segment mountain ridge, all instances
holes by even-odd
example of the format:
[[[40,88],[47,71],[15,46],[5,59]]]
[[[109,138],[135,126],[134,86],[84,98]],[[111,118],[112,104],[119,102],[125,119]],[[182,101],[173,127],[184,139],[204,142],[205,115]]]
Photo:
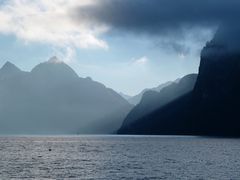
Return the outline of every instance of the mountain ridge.
[[[12,133],[21,134],[25,133],[34,134],[58,134],[107,133],[111,133],[117,130],[120,126],[125,116],[130,110],[132,106],[116,92],[110,88],[106,88],[103,84],[99,83],[88,78],[80,78],[68,65],[63,62],[58,62],[54,57],[54,61],[49,61],[38,64],[29,72],[17,74],[2,79],[0,74],[0,134]]]
[[[190,74],[181,78],[178,82],[174,82],[167,86],[162,88],[163,89],[159,92],[153,91],[146,91],[143,95],[141,102],[132,109],[125,119],[122,126],[119,130],[119,133],[127,131],[124,129],[131,129],[132,124],[133,124],[143,117],[144,117],[160,108],[165,106],[173,101],[186,94],[193,90],[197,78],[197,74]]]
[[[142,97],[142,96],[145,92],[150,90],[158,92],[163,88],[169,85],[175,81],[169,81],[164,83],[163,83],[157,86],[158,87],[151,88],[147,88],[143,90],[138,94],[134,96],[131,96],[131,97],[127,99],[130,104],[136,105],[141,101]]]
[[[194,89],[190,92],[165,106],[147,115],[140,118],[128,128],[119,131],[120,134],[142,134],[187,135],[221,136],[227,137],[231,136],[238,137],[240,136],[240,117],[239,113],[240,101],[240,55],[239,50],[240,45],[235,42],[232,46],[231,42],[231,38],[226,40],[226,44],[223,37],[234,37],[236,40],[240,37],[238,32],[238,38],[235,38],[235,34],[231,34],[226,36],[222,36],[223,31],[219,31],[215,35],[215,36],[202,50],[198,77]],[[217,34],[221,32],[221,35]],[[220,40],[217,38],[221,37]]]

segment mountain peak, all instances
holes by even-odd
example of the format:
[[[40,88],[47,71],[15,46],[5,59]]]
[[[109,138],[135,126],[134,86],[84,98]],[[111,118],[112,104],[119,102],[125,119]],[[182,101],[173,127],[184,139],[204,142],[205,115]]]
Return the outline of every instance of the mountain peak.
[[[21,71],[17,66],[12,63],[8,61],[2,66],[1,71],[12,72],[17,72]]]
[[[31,73],[33,73],[45,78],[53,77],[63,79],[69,77],[78,77],[78,76],[74,70],[69,66],[62,61],[61,61],[55,56],[54,56],[47,61],[39,64],[32,69]]]
[[[56,64],[61,63],[63,63],[63,61],[59,60],[58,57],[54,56],[50,58],[47,62],[48,63]]]
[[[19,68],[12,63],[8,61],[2,66],[2,68],[0,70],[0,78],[1,80],[7,78],[15,76],[22,72]]]

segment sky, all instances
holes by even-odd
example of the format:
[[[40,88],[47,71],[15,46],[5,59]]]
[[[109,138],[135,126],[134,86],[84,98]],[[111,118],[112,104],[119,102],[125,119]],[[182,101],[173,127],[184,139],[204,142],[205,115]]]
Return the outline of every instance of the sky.
[[[90,77],[117,91],[130,95],[135,95],[145,88],[149,88],[157,86],[167,81],[176,79],[190,73],[197,73],[198,71],[201,50],[207,41],[211,40],[218,27],[226,22],[234,22],[236,16],[239,17],[239,12],[240,2],[237,0],[205,0],[199,1],[185,0],[82,0],[0,0],[0,65],[3,65],[6,61],[10,61],[25,71],[29,71],[36,65],[41,62],[46,61],[52,56],[56,56],[68,64],[82,77]]]

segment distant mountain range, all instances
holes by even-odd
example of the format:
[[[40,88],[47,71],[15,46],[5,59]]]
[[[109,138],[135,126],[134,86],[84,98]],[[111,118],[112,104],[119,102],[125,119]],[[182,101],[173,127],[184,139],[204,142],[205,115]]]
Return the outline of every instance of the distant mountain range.
[[[121,92],[119,92],[119,96],[120,95],[125,99],[128,101],[132,96],[125,94]]]
[[[198,74],[191,74],[184,77],[173,82],[168,82],[150,90],[146,89],[138,95],[133,97],[117,93],[111,89],[107,88],[102,84],[94,81],[90,78],[81,78],[66,64],[55,57],[34,67],[31,72],[24,72],[10,62],[6,62],[0,70],[0,134],[104,134],[116,132],[120,134],[149,134],[172,135],[199,135],[222,136],[240,136],[240,45],[239,41],[240,37],[239,33],[235,34],[226,35],[225,31],[218,31],[213,39],[205,45],[201,53],[201,60]],[[134,108],[130,103],[137,105]]]
[[[148,91],[153,91],[158,92],[163,88],[171,84],[172,83],[174,82],[170,81],[165,83],[159,85],[159,86],[152,88],[147,88],[143,90],[138,94],[134,96],[129,96],[122,93],[119,94],[126,99],[130,104],[135,105],[139,104],[141,100],[144,93]],[[177,78],[176,83],[178,80]]]
[[[240,136],[240,65],[240,54],[239,31],[237,34],[227,33],[220,30],[216,34],[212,41],[208,42],[201,52],[201,59],[198,78],[193,90],[180,97],[164,106],[157,109],[149,114],[141,116],[141,114],[134,114],[134,117],[138,117],[130,125],[126,124],[126,119],[118,132],[121,134],[160,134],[183,135],[200,135],[223,136]],[[132,112],[135,111],[137,112],[135,108]]]
[[[128,132],[128,129],[134,128],[134,125],[133,127],[131,126],[140,119],[145,116],[166,105],[192,91],[196,82],[197,76],[197,74],[190,74],[176,81],[171,83],[169,82],[161,86],[162,87],[160,91],[156,91],[150,90],[145,92],[142,96],[142,98],[139,104],[134,107],[130,113],[129,113],[124,121],[122,126],[119,132]]]
[[[117,130],[121,125],[125,117],[132,107],[128,102],[117,93],[111,89],[107,88],[103,85],[88,78],[81,78],[66,64],[53,57],[48,61],[40,64],[33,68],[31,72],[26,72],[22,71],[12,63],[8,62],[0,69],[0,134],[53,134],[102,133],[111,133]]]

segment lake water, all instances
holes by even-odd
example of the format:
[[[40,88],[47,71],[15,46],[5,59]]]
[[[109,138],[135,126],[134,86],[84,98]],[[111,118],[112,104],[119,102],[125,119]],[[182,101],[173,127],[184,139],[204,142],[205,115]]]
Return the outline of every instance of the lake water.
[[[44,179],[108,179],[206,179],[214,179],[218,180],[225,179],[240,179],[240,139],[229,139],[194,137],[164,136],[101,136],[37,137],[29,137],[0,137],[0,179],[25,179],[29,178]]]

